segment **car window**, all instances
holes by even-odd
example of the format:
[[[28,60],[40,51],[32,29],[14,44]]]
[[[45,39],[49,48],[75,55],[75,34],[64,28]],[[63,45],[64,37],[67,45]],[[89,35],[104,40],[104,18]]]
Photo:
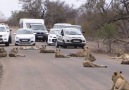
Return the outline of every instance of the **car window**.
[[[46,32],[46,27],[43,25],[31,25],[31,29],[36,30],[45,30]]]
[[[52,30],[48,33],[51,34],[58,34],[59,32],[59,30]]]
[[[19,30],[18,29],[17,34],[32,34],[32,31],[30,30]]]
[[[5,32],[6,31],[5,27],[0,27],[0,32]]]
[[[64,30],[64,33],[68,35],[82,35],[82,34],[79,30],[75,29],[68,29]]]

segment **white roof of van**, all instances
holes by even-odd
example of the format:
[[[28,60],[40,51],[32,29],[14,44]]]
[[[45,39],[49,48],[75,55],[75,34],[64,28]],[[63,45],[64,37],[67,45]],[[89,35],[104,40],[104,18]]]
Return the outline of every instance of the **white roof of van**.
[[[36,22],[34,23],[40,22],[44,22],[44,20],[42,19],[29,19],[23,18],[25,19],[20,19],[20,22],[24,22],[22,21],[27,22],[34,22],[32,23]]]

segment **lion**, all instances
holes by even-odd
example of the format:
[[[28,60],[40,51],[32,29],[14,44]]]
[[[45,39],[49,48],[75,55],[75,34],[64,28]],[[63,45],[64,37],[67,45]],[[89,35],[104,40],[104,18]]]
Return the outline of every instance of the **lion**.
[[[75,53],[70,53],[69,56],[74,57],[85,57],[89,54],[91,53],[91,52],[88,47],[85,46],[83,50]]]
[[[55,53],[55,50],[48,50],[46,47],[46,45],[42,45],[42,48],[40,48],[40,53]]]
[[[122,60],[121,64],[125,64],[129,65],[129,60],[127,58],[126,60]]]
[[[129,59],[129,54],[124,54],[123,50],[120,49],[116,56],[115,57],[111,57],[111,59],[123,59],[124,60]]]
[[[111,90],[129,90],[129,82],[126,80],[125,79],[122,74],[122,71],[118,72],[114,72],[114,74],[112,76],[113,85]]]
[[[97,59],[91,54],[89,54],[85,59],[85,61],[83,61],[83,66],[86,67],[96,67],[107,68],[107,66],[103,65],[94,64],[93,62]]]
[[[0,57],[6,57],[7,55],[7,53],[5,49],[4,48],[3,46],[1,49],[0,47]]]
[[[39,48],[35,46],[27,46],[18,48],[20,50],[39,50]]]
[[[65,55],[60,52],[60,49],[56,49],[55,56],[57,58],[70,58],[70,56],[69,55]]]
[[[19,55],[18,52],[18,48],[13,48],[9,53],[9,57],[25,57],[25,55]]]

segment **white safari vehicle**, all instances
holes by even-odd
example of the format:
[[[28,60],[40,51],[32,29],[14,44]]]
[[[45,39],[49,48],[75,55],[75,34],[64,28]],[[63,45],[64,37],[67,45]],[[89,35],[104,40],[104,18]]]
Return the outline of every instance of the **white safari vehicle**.
[[[18,29],[16,33],[14,33],[15,37],[15,45],[35,45],[35,33],[33,33],[32,29],[25,29],[21,28],[23,29]]]
[[[0,24],[0,44],[5,44],[5,46],[9,46],[9,45],[12,41],[11,37],[11,33],[9,27],[6,25]]]
[[[57,49],[59,46],[63,46],[65,48],[68,46],[74,46],[76,49],[79,45],[79,47],[85,48],[84,47],[86,44],[86,40],[81,31],[77,29],[73,28],[63,28],[57,36],[57,40],[56,45]]]

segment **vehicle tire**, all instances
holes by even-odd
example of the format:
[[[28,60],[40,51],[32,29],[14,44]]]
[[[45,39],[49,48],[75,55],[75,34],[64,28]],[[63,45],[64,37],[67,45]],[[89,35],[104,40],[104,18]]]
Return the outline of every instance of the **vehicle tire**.
[[[57,41],[55,44],[56,48],[59,48],[59,45]]]
[[[82,49],[84,49],[84,46],[81,46]]]
[[[35,46],[35,43],[32,45]]]
[[[15,43],[15,46],[17,46],[19,45]]]
[[[67,48],[67,44],[66,46],[64,40],[63,42],[63,48]]]
[[[9,43],[12,43],[12,38],[13,37],[9,36]]]
[[[5,42],[5,46],[9,46],[9,41],[7,42]]]
[[[74,48],[77,48],[77,46],[74,46]]]

